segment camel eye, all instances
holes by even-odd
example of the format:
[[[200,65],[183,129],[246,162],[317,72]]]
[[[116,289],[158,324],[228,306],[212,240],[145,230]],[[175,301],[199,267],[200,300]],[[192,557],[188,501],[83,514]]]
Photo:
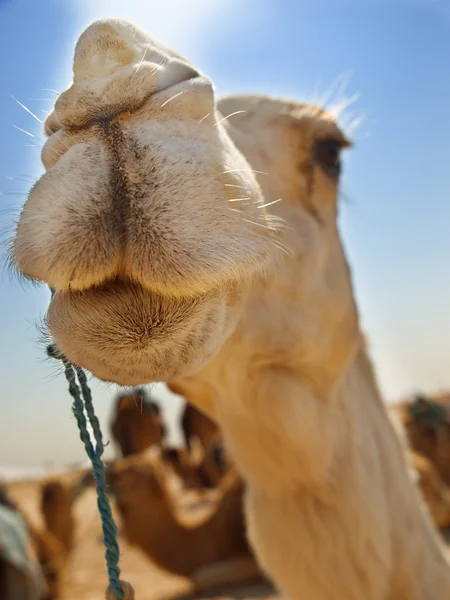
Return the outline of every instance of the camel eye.
[[[341,170],[341,151],[343,146],[342,141],[330,138],[331,139],[323,139],[316,142],[314,147],[313,154],[314,160],[330,175],[334,177],[338,177]]]

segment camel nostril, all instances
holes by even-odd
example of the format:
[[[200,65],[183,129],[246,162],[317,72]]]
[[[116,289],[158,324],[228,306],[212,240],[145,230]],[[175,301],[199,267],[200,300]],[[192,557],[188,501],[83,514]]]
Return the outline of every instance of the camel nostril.
[[[63,127],[55,111],[52,111],[45,120],[44,124],[44,128],[45,134],[49,137],[55,133],[56,133]]]
[[[108,120],[122,113],[125,115],[142,107],[149,97],[161,91],[199,76],[199,72],[189,63],[148,36],[132,24],[118,19],[104,19],[92,23],[81,35],[76,45],[73,66],[73,83],[68,90],[61,94],[54,105],[63,126],[70,128],[84,127],[95,121]],[[52,122],[48,130],[55,129]]]

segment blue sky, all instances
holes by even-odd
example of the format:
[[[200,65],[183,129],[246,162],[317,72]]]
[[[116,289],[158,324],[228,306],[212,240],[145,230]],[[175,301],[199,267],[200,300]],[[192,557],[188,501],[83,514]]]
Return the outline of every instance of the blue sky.
[[[364,325],[384,395],[390,402],[417,388],[429,390],[450,386],[450,285],[448,262],[450,254],[450,187],[447,179],[450,163],[450,6],[446,0],[190,0],[140,1],[136,0],[0,0],[0,191],[2,230],[7,228],[24,199],[30,182],[41,172],[39,141],[13,127],[18,126],[43,140],[42,126],[11,99],[12,94],[42,119],[56,97],[49,89],[62,91],[70,81],[72,50],[77,36],[92,19],[109,16],[127,18],[194,60],[215,82],[218,93],[257,92],[300,99],[320,98],[334,83],[333,100],[359,93],[359,99],[347,110],[346,120],[362,120],[354,135],[356,147],[348,154],[342,188],[341,227],[352,268]],[[67,462],[83,459],[63,376],[58,374],[57,365],[46,359],[35,325],[44,314],[49,296],[45,288],[23,287],[5,274],[1,279],[0,310],[0,377],[3,385],[0,400],[0,465],[41,465],[44,461]],[[94,383],[93,388],[99,414],[106,429],[114,388]],[[178,402],[157,385],[154,393],[163,399],[168,415],[175,416]]]

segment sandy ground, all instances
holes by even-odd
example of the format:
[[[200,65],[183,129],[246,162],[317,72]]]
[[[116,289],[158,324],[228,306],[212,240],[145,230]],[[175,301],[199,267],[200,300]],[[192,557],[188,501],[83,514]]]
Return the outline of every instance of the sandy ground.
[[[99,600],[104,598],[107,585],[106,571],[100,521],[97,510],[95,492],[89,489],[77,502],[75,506],[76,532],[76,544],[70,560],[65,579],[62,600]],[[119,533],[119,541],[121,552],[120,566],[122,571],[122,578],[132,583],[135,593],[135,600],[149,600],[184,596],[199,597],[266,598],[275,594],[270,585],[263,581],[227,588],[226,586],[205,594],[193,593],[192,582],[188,579],[177,577],[163,571],[154,565],[140,550],[130,546]],[[28,516],[37,524],[42,525],[42,520],[38,505],[38,489],[39,481],[15,482],[8,486],[11,495]],[[198,513],[205,510],[213,499],[202,499],[192,493],[179,496],[181,511]],[[120,530],[120,520],[115,513],[116,522]]]
[[[120,566],[122,570],[122,578],[132,583],[135,591],[135,600],[146,600],[174,598],[252,598],[280,600],[271,586],[265,581],[253,582],[243,585],[225,586],[203,594],[194,591],[191,580],[174,576],[159,569],[137,549],[128,544],[119,533],[121,553]],[[62,600],[99,600],[104,598],[107,582],[100,521],[97,510],[95,492],[89,489],[78,501],[75,507],[76,529],[76,545],[67,572]],[[25,512],[37,524],[43,525],[38,506],[38,481],[11,483],[9,487],[11,495]],[[182,493],[174,486],[179,502],[180,510],[187,519],[189,515],[198,518],[202,511],[206,512],[214,500],[214,495],[200,497],[196,492]],[[115,514],[116,522],[120,530],[120,518]],[[447,532],[446,539],[450,544],[450,532]]]

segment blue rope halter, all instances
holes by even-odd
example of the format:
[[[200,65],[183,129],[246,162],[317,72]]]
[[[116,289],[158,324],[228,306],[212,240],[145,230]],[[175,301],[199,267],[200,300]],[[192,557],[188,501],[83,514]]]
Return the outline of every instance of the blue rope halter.
[[[99,422],[94,410],[91,393],[85,373],[80,367],[72,365],[54,344],[47,347],[47,352],[50,357],[59,359],[63,362],[65,375],[69,385],[69,392],[73,398],[73,405],[72,409],[75,416],[80,433],[80,437],[84,444],[86,452],[92,464],[96,484],[97,502],[102,524],[104,542],[106,549],[105,553],[110,589],[116,598],[121,600],[125,597],[120,580],[120,569],[118,565],[120,554],[117,538],[117,529],[113,518],[108,496],[105,472],[105,466],[102,460],[104,446],[102,434]],[[86,413],[93,431],[96,444],[94,449],[87,426]]]

